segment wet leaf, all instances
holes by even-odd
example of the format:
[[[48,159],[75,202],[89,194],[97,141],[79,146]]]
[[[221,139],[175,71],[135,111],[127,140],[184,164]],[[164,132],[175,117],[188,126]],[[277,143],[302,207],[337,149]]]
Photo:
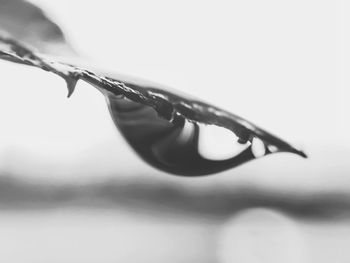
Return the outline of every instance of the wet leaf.
[[[0,35],[0,59],[6,60],[40,68],[63,78],[67,84],[69,96],[73,93],[78,80],[82,80],[91,84],[104,94],[113,120],[125,138],[142,159],[158,169],[174,174],[186,176],[197,176],[216,173],[234,167],[251,160],[277,152],[290,152],[306,158],[306,155],[286,142],[258,127],[252,123],[236,115],[200,100],[179,95],[175,92],[156,84],[150,84],[144,81],[127,79],[107,73],[99,74],[73,62],[69,63],[53,59],[41,53],[56,51],[57,44],[71,50],[58,26],[47,19],[41,10],[26,2],[20,1],[0,0],[2,7],[0,13],[0,27],[8,32]],[[213,135],[208,138],[204,136],[208,127],[212,127],[231,132],[224,144],[232,145],[232,155],[213,159],[211,152],[208,156],[203,150],[202,144],[210,140],[214,141],[209,151],[220,151],[214,144],[222,137]],[[21,23],[26,23],[26,30],[19,27]],[[39,52],[32,50],[27,44],[36,48]]]

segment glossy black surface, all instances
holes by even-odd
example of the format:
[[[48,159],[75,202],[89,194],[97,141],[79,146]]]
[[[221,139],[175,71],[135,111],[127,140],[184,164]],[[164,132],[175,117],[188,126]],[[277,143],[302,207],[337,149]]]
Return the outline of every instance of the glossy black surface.
[[[168,121],[158,116],[157,112],[152,108],[108,93],[107,98],[112,117],[116,125],[128,142],[141,157],[150,164],[155,167],[173,174],[188,176],[194,176],[210,174],[222,171],[239,165],[255,158],[250,146],[245,150],[239,154],[230,158],[222,160],[211,160],[206,158],[201,155],[198,148],[199,144],[199,137],[202,127],[196,123],[190,122],[180,115],[175,115],[172,121]]]

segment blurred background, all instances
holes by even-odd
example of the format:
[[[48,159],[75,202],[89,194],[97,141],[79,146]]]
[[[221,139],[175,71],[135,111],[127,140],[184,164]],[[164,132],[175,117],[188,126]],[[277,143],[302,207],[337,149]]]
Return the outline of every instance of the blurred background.
[[[349,90],[349,18],[345,16],[350,6],[345,0],[331,1],[220,1],[97,1],[68,0],[54,1],[32,0],[62,29],[73,48],[89,65],[154,81],[198,97],[246,118],[303,149],[311,157],[306,160],[290,154],[276,154],[247,163],[237,168],[213,176],[194,178],[176,177],[154,169],[142,161],[125,142],[112,123],[103,95],[87,83],[79,82],[75,92],[69,100],[63,80],[44,71],[0,60],[0,261],[9,262],[247,262],[349,262],[350,256],[346,249],[350,241],[350,165],[348,159],[350,153]],[[0,27],[7,24],[0,18]]]

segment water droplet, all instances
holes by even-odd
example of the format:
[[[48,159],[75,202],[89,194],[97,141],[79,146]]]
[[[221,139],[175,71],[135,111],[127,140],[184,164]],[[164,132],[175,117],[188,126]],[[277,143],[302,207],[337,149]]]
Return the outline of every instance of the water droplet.
[[[69,96],[73,93],[77,81],[81,79],[93,85],[105,95],[111,115],[116,126],[139,156],[151,165],[169,173],[186,176],[197,176],[211,174],[226,170],[273,152],[291,152],[306,158],[306,155],[286,142],[256,126],[243,118],[211,105],[192,98],[181,96],[156,85],[150,85],[143,82],[133,82],[117,78],[100,76],[88,70],[68,64],[50,60],[35,53],[14,40],[0,37],[0,44],[5,43],[6,50],[6,56],[0,56],[0,58],[44,69],[60,76],[67,82]]]
[[[209,174],[225,170],[238,165],[244,162],[255,158],[249,149],[244,150],[237,155],[227,159],[213,160],[203,157],[199,151],[199,138],[202,131],[203,127],[195,123],[190,122],[180,115],[175,115],[173,121],[171,122],[159,117],[157,113],[152,107],[139,104],[127,99],[120,99],[109,93],[107,98],[112,117],[116,125],[129,143],[140,156],[151,165],[159,169],[175,174],[189,176],[195,176]]]

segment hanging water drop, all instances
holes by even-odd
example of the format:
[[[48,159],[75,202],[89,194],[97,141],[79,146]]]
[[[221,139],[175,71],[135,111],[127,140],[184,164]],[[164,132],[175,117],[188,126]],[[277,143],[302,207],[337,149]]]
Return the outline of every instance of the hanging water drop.
[[[260,128],[248,121],[236,115],[214,106],[192,98],[181,96],[158,85],[151,85],[141,81],[133,81],[110,77],[100,76],[86,69],[68,64],[52,61],[40,55],[36,54],[16,41],[0,36],[0,58],[15,62],[40,68],[60,76],[66,81],[69,93],[68,97],[72,94],[78,80],[86,81],[95,87],[104,94],[114,123],[131,146],[143,160],[155,167],[169,173],[185,176],[198,176],[212,174],[232,168],[270,153],[279,152],[290,152],[306,158],[306,155],[286,142]]]

